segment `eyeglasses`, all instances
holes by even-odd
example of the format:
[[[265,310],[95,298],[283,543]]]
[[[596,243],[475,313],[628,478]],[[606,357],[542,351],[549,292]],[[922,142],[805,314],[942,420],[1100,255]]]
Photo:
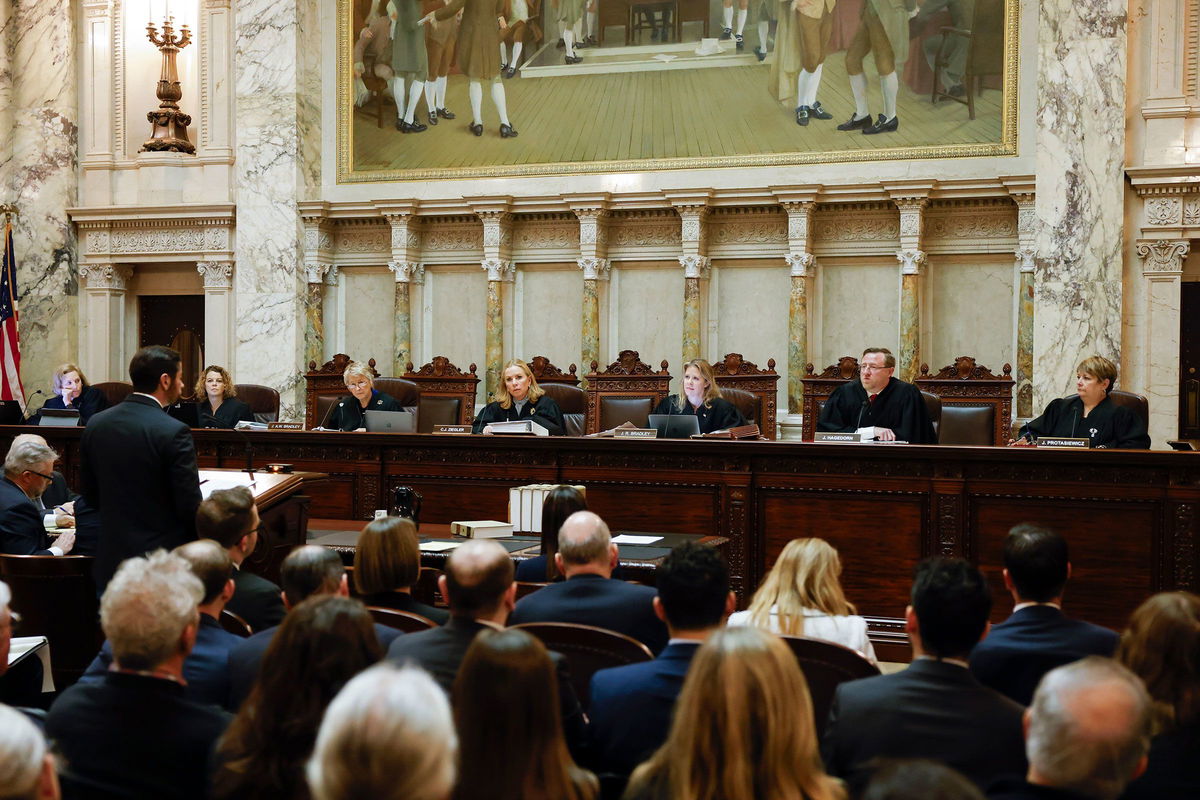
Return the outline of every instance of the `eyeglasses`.
[[[53,481],[53,475],[49,475],[30,469],[25,471],[34,474],[44,479],[49,481]]]

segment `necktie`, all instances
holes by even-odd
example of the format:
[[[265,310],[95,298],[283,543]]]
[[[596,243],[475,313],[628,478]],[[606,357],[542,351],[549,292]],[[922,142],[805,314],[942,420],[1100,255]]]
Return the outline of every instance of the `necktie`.
[[[872,405],[873,404],[878,396],[878,393],[873,394],[869,395],[869,401]]]

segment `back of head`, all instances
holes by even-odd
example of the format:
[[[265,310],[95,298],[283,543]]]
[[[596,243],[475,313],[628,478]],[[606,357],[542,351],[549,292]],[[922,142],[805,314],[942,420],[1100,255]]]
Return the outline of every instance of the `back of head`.
[[[991,593],[980,571],[962,559],[932,557],[922,561],[917,565],[911,593],[911,603],[918,620],[920,637],[923,648],[929,655],[940,658],[966,658],[984,634],[992,606]]]
[[[870,774],[869,781],[864,789],[856,794],[859,800],[984,800],[984,796],[972,782],[960,773],[940,762],[923,759],[891,759],[877,758],[867,764]]]
[[[513,582],[514,568],[507,551],[498,543],[490,540],[470,540],[452,551],[444,569],[448,594],[447,601],[455,615],[472,617],[490,614],[498,608]]]
[[[350,681],[331,703],[325,715],[306,772],[314,800],[444,800],[454,785],[457,742],[448,703],[443,692],[424,671],[412,667],[398,668],[386,663],[371,668]]]
[[[200,539],[179,546],[172,552],[188,563],[193,573],[201,582],[204,592],[200,605],[207,605],[217,598],[225,588],[233,573],[233,563],[225,549],[215,541],[208,539]]]
[[[724,620],[729,590],[729,572],[727,566],[716,549],[693,542],[686,542],[672,549],[656,572],[656,587],[669,625],[676,630],[702,630],[719,626]]]
[[[784,548],[753,598],[749,607],[753,624],[760,627],[769,627],[772,612],[776,615],[780,633],[803,636],[804,609],[811,609],[835,616],[854,614],[856,609],[846,598],[840,584],[841,564],[837,551],[822,538],[798,538],[790,541]]]
[[[1200,721],[1200,596],[1187,592],[1167,592],[1157,594],[1143,602],[1131,616],[1129,624],[1122,635],[1116,658],[1142,679],[1160,714],[1165,727],[1190,726]]]
[[[30,436],[22,435],[15,438],[7,453],[4,463],[4,472],[7,477],[14,478],[27,470],[40,471],[39,467],[47,462],[55,462],[59,455],[39,436]]]
[[[303,601],[288,613],[264,655],[261,683],[278,686],[280,692],[274,699],[282,702],[298,685],[324,695],[326,703],[352,677],[381,658],[383,653],[370,615],[360,601],[336,595],[318,594]]]
[[[177,351],[165,346],[154,345],[139,349],[132,358],[129,365],[129,376],[135,392],[152,393],[158,388],[160,378],[164,373],[173,379],[178,372],[182,357]]]
[[[293,607],[314,594],[336,593],[346,572],[339,554],[327,548],[316,545],[306,545],[293,550],[283,561],[280,571],[281,586],[284,592],[288,605]]]
[[[1030,708],[1026,747],[1031,772],[1041,783],[1098,800],[1112,800],[1120,795],[1148,751],[1152,727],[1150,698],[1138,677],[1112,659],[1091,656],[1048,672],[1039,684]]]
[[[1068,578],[1068,567],[1069,559],[1067,542],[1061,535],[1047,528],[1027,523],[1012,527],[1005,541],[1003,553],[1003,561],[1013,585],[1022,601],[1039,602],[1049,602],[1061,596]]]
[[[0,705],[0,798],[7,800],[31,800],[44,797],[39,791],[39,781],[48,750],[44,736],[23,713],[4,705]]]
[[[196,519],[197,536],[214,540],[227,549],[238,544],[249,532],[254,504],[254,499],[250,489],[242,485],[230,488],[213,491],[198,507]]]
[[[419,541],[415,526],[410,518],[388,516],[371,522],[363,528],[357,543],[354,560],[354,576],[355,588],[360,594],[368,595],[410,587],[417,583],[420,575],[420,558]]]
[[[558,542],[559,552],[566,568],[594,564],[608,564],[611,551],[611,535],[605,522],[595,513],[588,511],[578,511],[566,519],[559,530]]]
[[[121,563],[105,590],[100,605],[101,626],[112,647],[114,659],[119,666],[126,669],[152,671],[178,651],[183,630],[198,620],[198,606],[204,595],[202,583],[193,573],[187,561],[162,549],[145,556],[130,558]]]
[[[546,580],[553,580],[558,577],[558,571],[553,557],[558,551],[558,535],[562,525],[571,515],[578,511],[587,510],[586,497],[572,485],[557,485],[548,494],[542,506],[541,531],[541,547],[546,563]]]

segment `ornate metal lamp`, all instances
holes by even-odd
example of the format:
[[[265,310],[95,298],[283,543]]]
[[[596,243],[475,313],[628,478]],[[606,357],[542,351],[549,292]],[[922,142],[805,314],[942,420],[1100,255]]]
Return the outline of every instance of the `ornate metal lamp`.
[[[195,154],[195,147],[188,138],[187,127],[191,122],[191,117],[180,110],[178,102],[183,97],[177,70],[176,54],[191,42],[190,31],[185,23],[177,36],[172,24],[173,17],[168,16],[164,19],[161,37],[152,21],[146,27],[148,38],[162,53],[162,68],[156,91],[160,105],[158,110],[148,112],[147,119],[152,125],[152,135],[142,146],[141,151],[167,151]]]

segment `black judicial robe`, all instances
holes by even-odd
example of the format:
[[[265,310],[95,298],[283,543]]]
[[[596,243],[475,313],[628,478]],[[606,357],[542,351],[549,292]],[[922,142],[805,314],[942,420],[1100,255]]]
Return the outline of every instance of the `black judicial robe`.
[[[254,415],[249,405],[243,401],[233,398],[225,398],[214,413],[207,398],[197,403],[199,427],[211,428],[234,429],[239,421],[255,421]]]
[[[1082,398],[1076,395],[1051,401],[1041,416],[1029,422],[1022,428],[1021,435],[1073,438],[1089,437],[1093,448],[1150,449],[1151,443],[1146,428],[1138,416],[1127,408],[1116,404],[1107,396],[1084,418]]]
[[[372,395],[365,410],[359,400],[352,395],[342,396],[337,402],[324,425],[326,429],[346,431],[352,431],[365,427],[365,411],[370,410],[399,412],[405,410],[396,400],[386,393],[376,390],[372,390]]]
[[[817,426],[819,432],[853,432],[859,428],[871,426],[892,429],[897,440],[918,444],[937,444],[937,439],[925,403],[917,387],[892,377],[873,403],[868,403],[868,395],[859,380],[851,380],[835,390],[821,411]]]
[[[658,404],[652,413],[672,415],[695,415],[698,419],[700,433],[709,433],[749,424],[738,408],[721,397],[714,398],[707,404],[702,404],[700,408],[693,407],[684,396],[682,403],[677,395],[670,395]]]
[[[526,402],[519,412],[515,401],[506,409],[502,407],[499,401],[490,402],[479,412],[473,423],[473,433],[481,433],[486,425],[496,422],[524,420],[531,419],[547,429],[551,436],[565,436],[565,423],[561,409],[554,400],[547,395],[543,395],[535,401]]]

